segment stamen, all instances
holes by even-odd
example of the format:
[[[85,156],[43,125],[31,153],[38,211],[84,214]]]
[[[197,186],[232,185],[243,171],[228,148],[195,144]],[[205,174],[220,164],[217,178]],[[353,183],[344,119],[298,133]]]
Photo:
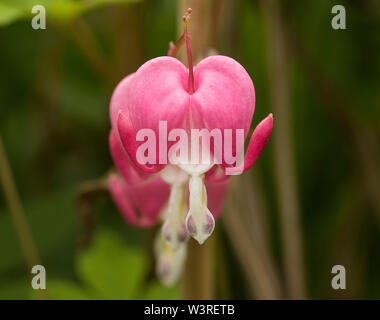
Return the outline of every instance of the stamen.
[[[188,8],[185,15],[183,16],[182,17],[182,18],[184,22],[184,32],[181,36],[177,41],[175,45],[173,42],[169,42],[169,48],[167,54],[168,56],[175,57],[178,55],[180,49],[185,42],[186,38],[185,33],[188,33],[187,32],[187,22],[189,19],[189,15],[191,14],[192,10],[191,8]],[[186,28],[186,32],[185,31]]]

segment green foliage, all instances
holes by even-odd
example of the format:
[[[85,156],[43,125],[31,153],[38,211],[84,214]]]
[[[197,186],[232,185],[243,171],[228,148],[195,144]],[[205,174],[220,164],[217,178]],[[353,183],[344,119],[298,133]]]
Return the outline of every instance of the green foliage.
[[[88,249],[78,252],[77,241],[81,234],[80,217],[74,205],[79,184],[100,177],[113,166],[108,147],[109,120],[108,107],[113,88],[122,77],[134,71],[148,59],[166,54],[168,41],[177,39],[177,24],[181,21],[174,0],[108,0],[0,0],[0,131],[15,180],[42,262],[47,271],[47,290],[51,299],[110,299],[151,298],[170,299],[179,297],[178,287],[164,288],[155,280],[147,282],[148,266],[145,247],[140,246],[147,231],[127,226],[109,198],[96,199],[91,215],[98,229],[106,227],[108,231],[99,231]],[[321,71],[337,85],[338,95],[342,95],[349,102],[339,115],[339,123],[329,115],[330,105],[321,99],[303,60],[290,50],[288,58],[290,131],[297,189],[301,212],[301,221],[309,298],[341,297],[338,292],[331,292],[330,271],[333,264],[343,264],[347,268],[350,298],[379,298],[380,277],[379,230],[363,179],[354,145],[342,129],[348,113],[352,113],[358,126],[355,130],[368,126],[379,136],[380,101],[379,86],[380,64],[379,10],[372,1],[342,1],[347,13],[347,30],[337,31],[331,28],[331,0],[312,1],[283,1],[284,16],[295,37],[315,61],[315,69]],[[255,86],[257,101],[253,122],[254,126],[269,113],[273,112],[270,97],[274,89],[270,84],[270,71],[272,66],[268,65],[268,23],[258,0],[228,1],[227,10],[221,11],[217,50],[238,60],[250,74]],[[25,266],[25,262],[9,211],[0,189],[0,299],[40,298],[30,287],[31,275]],[[273,242],[273,254],[282,272],[283,250],[275,163],[273,135],[251,172],[262,182],[262,192],[268,212],[268,231]],[[222,244],[217,247],[223,252],[218,261],[218,276],[226,278],[227,288],[217,288],[218,296],[230,298],[248,298],[243,277],[231,246]],[[30,25],[31,9],[36,4],[46,5],[47,29],[43,31],[33,30]],[[58,28],[50,27],[50,22],[64,22],[81,15],[89,33],[68,29],[66,23],[60,23]],[[118,73],[108,83],[99,70],[99,61]],[[274,136],[278,131],[282,116],[275,114]],[[109,3],[131,4],[106,8]],[[367,138],[364,134],[363,150],[367,149]],[[332,95],[325,100],[336,101]]]
[[[76,271],[80,281],[77,283],[71,280],[55,279],[47,279],[47,298],[52,299],[153,299],[179,299],[178,287],[166,288],[154,281],[151,283],[145,283],[145,278],[147,271],[147,260],[142,250],[138,248],[131,247],[126,245],[121,237],[114,233],[108,230],[102,230],[97,232],[90,247],[79,253],[76,260]],[[32,292],[32,297],[37,299],[36,292]]]
[[[34,5],[43,5],[46,9],[46,13],[48,18],[52,17],[52,19],[57,20],[64,21],[75,18],[86,11],[105,5],[114,4],[125,4],[140,1],[138,0],[92,0],[88,1],[82,0],[83,1],[69,0],[41,0],[37,1],[33,0],[1,0],[0,5],[0,26],[8,24],[18,19],[31,17],[31,10]]]
[[[78,258],[77,263],[78,274],[83,281],[91,286],[93,290],[97,292],[101,298],[114,298],[119,299],[126,298],[130,298],[134,296],[143,277],[146,271],[145,269],[146,263],[142,252],[124,246],[120,239],[116,235],[109,232],[102,232],[95,237],[93,246],[87,251],[82,253]]]

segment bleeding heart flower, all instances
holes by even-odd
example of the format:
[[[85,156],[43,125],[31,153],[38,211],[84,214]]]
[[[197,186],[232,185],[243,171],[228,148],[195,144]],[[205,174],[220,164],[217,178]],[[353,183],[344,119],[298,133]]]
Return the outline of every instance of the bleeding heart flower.
[[[121,174],[113,173],[108,178],[109,189],[113,199],[127,223],[141,227],[148,227],[153,225],[161,219],[165,219],[162,231],[155,241],[155,253],[157,260],[156,273],[164,285],[172,285],[182,273],[186,254],[186,241],[188,237],[184,222],[188,206],[185,199],[188,193],[185,189],[187,176],[184,172],[173,166],[168,166],[158,175],[146,175],[142,177],[124,149],[118,136],[115,131],[111,129],[110,142],[111,154],[117,167]],[[205,183],[208,191],[209,207],[216,220],[220,214],[222,201],[228,185],[228,180],[214,180],[207,177]],[[161,176],[165,178],[169,183],[164,182]],[[169,191],[169,184],[173,185]]]
[[[110,140],[112,153],[116,164],[126,180],[137,181],[146,179],[147,175],[159,176],[170,185],[170,194],[162,232],[168,244],[175,250],[185,241],[187,232],[202,244],[214,230],[216,211],[220,211],[222,201],[228,182],[215,172],[219,170],[224,174],[240,173],[250,168],[255,162],[268,141],[273,125],[273,118],[271,114],[258,125],[252,135],[242,164],[238,165],[238,156],[243,152],[237,143],[237,132],[242,129],[244,141],[248,135],[255,107],[255,93],[252,81],[245,69],[234,59],[224,56],[212,56],[204,59],[197,66],[193,68],[187,24],[191,10],[184,17],[184,33],[178,44],[186,43],[189,70],[175,57],[160,57],[147,61],[133,74],[122,80],[115,90],[111,100],[110,113],[112,129]],[[222,136],[222,152],[226,152],[226,146],[230,145],[230,154],[235,156],[234,164],[227,161],[206,163],[201,161],[197,163],[179,162],[166,164],[161,160],[168,159],[168,152],[162,154],[157,150],[151,163],[142,163],[137,159],[138,150],[145,141],[138,141],[137,136],[140,130],[148,129],[155,134],[154,145],[160,145],[160,121],[165,121],[168,131],[180,128],[189,133],[193,129],[222,130],[232,130],[232,138],[228,142],[226,137]],[[168,150],[176,143],[166,138],[164,142]],[[155,195],[153,191],[144,195],[147,202]],[[188,210],[187,215],[186,188],[187,181],[189,192]],[[210,154],[216,154],[216,143],[210,146]],[[169,52],[173,53],[177,48],[172,46]],[[120,141],[123,148],[115,147]]]

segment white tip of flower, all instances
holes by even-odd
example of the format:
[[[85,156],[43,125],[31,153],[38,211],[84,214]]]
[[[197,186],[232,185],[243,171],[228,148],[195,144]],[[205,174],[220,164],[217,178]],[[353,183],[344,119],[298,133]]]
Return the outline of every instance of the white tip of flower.
[[[179,246],[177,250],[173,250],[162,238],[160,233],[156,239],[155,248],[156,260],[157,258],[156,270],[157,276],[162,283],[167,286],[171,286],[179,279],[182,274],[184,266],[186,255],[186,245],[184,244]]]
[[[185,225],[186,208],[185,197],[185,188],[184,184],[179,184],[175,183],[171,185],[171,190],[169,198],[168,208],[165,217],[165,221],[162,228],[162,237],[173,250],[177,250],[180,245],[187,241],[188,235]]]
[[[188,234],[184,223],[183,222],[177,223],[171,223],[174,221],[168,220],[164,223],[164,224],[162,228],[162,235],[164,239],[167,243],[173,250],[177,250],[180,246],[181,245],[186,242],[188,238]]]
[[[191,214],[191,211],[187,216],[186,221],[186,225],[188,232],[194,239],[198,241],[199,244],[203,244],[207,238],[211,235],[213,231],[215,226],[215,222],[214,218],[209,210],[205,206],[203,214],[199,216]]]
[[[190,201],[189,202],[189,211],[186,218],[186,227],[189,234],[201,244],[211,235],[214,229],[215,225],[215,221],[213,216],[207,207],[207,194],[205,186],[203,181],[204,177],[197,175],[192,175],[189,182]]]

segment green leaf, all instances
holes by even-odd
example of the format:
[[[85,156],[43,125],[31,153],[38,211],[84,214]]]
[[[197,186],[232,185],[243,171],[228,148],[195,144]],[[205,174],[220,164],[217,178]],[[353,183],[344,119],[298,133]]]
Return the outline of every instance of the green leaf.
[[[23,16],[23,14],[22,10],[21,10],[16,7],[8,5],[4,3],[0,3],[0,26],[3,25],[9,24],[11,22]]]
[[[110,230],[100,230],[94,237],[91,247],[79,253],[77,257],[77,271],[81,281],[75,284],[72,280],[55,279],[47,281],[47,298],[56,300],[69,299],[81,300],[88,299],[161,299],[170,300],[179,298],[179,290],[178,286],[168,288],[160,284],[156,281],[143,285],[146,272],[146,260],[142,251],[126,246],[122,238]],[[33,291],[30,295],[33,299],[38,299],[37,293]]]
[[[78,272],[81,279],[103,299],[133,299],[144,277],[146,269],[146,263],[143,253],[131,248],[127,247],[117,235],[109,231],[101,231],[96,234],[92,247],[79,255],[77,264]]]
[[[34,5],[41,5],[45,7],[47,19],[51,18],[54,20],[64,21],[75,18],[86,11],[105,5],[116,4],[125,4],[133,2],[137,2],[140,0],[89,0],[85,1],[73,0],[41,0],[37,1],[33,0],[3,0],[0,4],[0,26],[8,24],[22,18],[31,18],[33,15],[31,11]]]

